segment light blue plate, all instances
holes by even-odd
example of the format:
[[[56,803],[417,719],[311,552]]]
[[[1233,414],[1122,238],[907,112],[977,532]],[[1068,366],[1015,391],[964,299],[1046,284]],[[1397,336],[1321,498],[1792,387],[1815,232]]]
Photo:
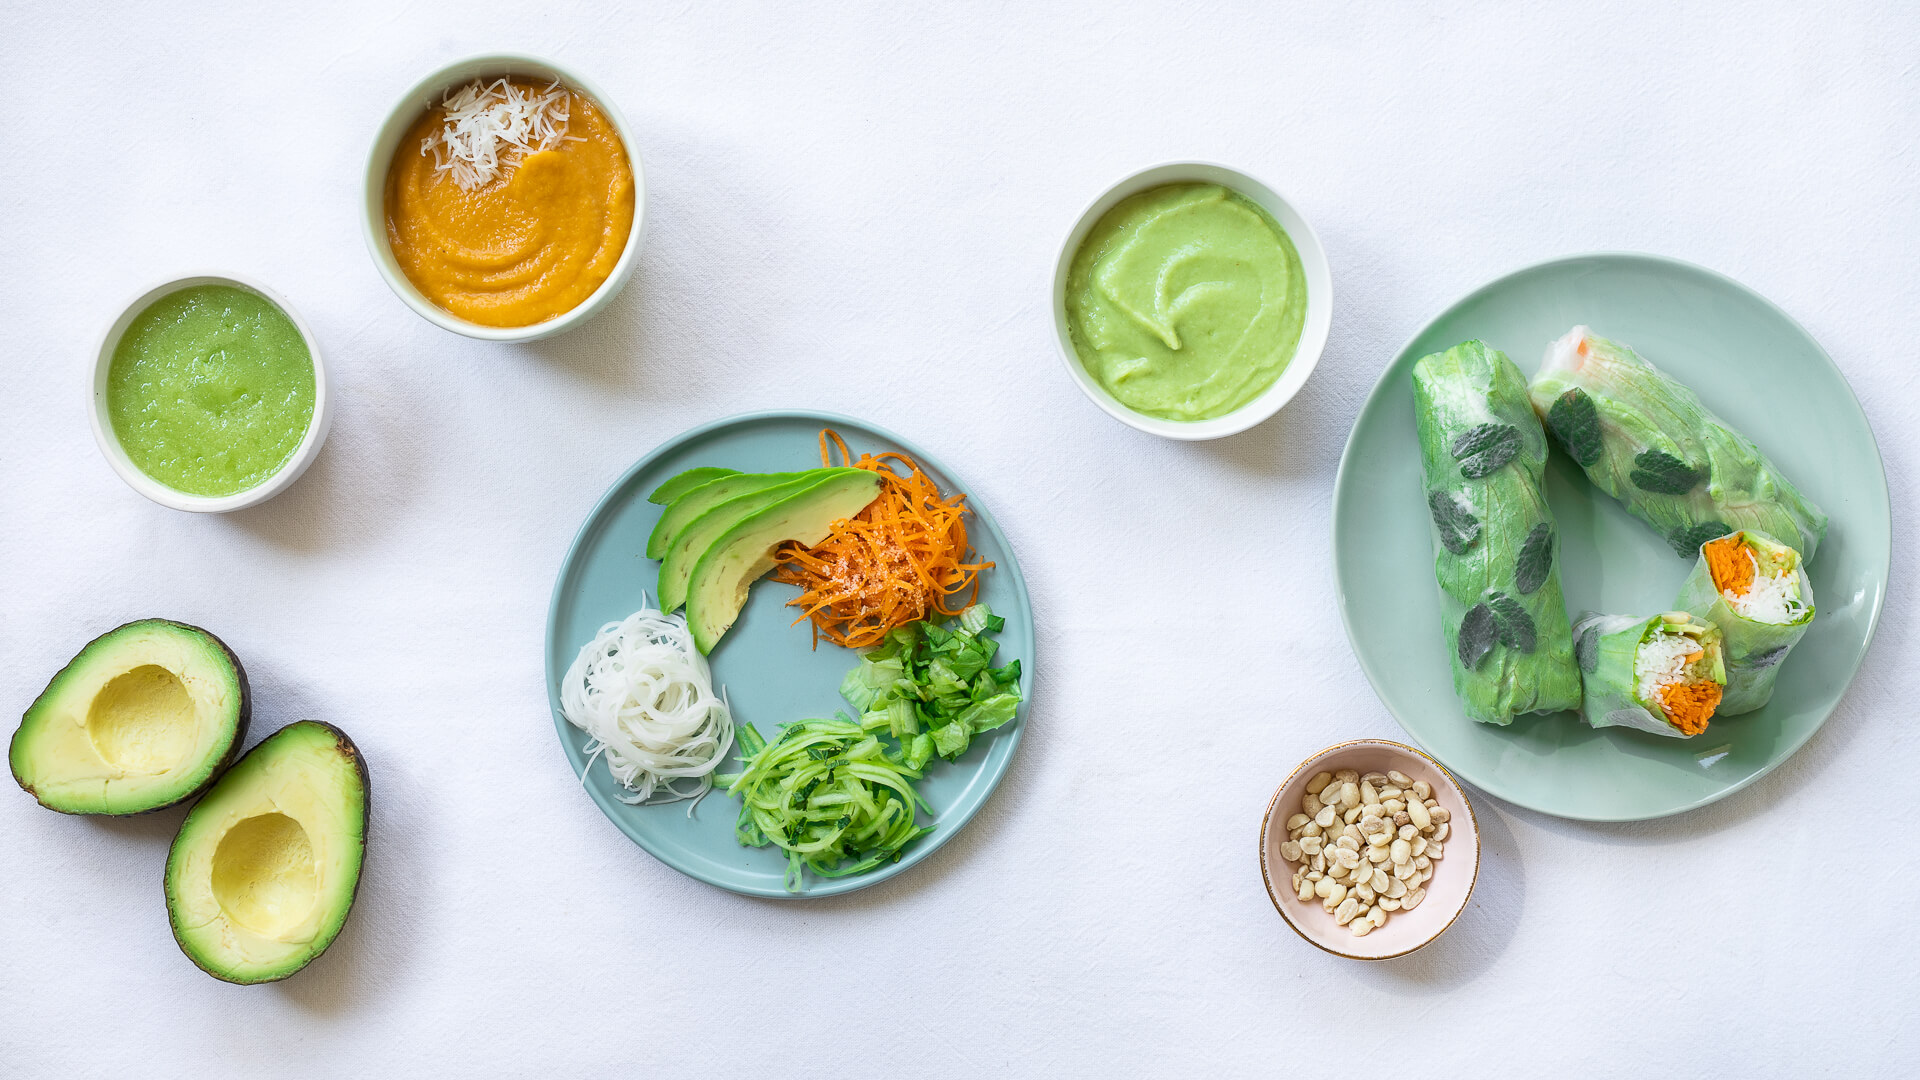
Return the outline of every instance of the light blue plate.
[[[1544,813],[1589,820],[1637,820],[1673,814],[1716,801],[1758,779],[1799,749],[1826,720],[1860,666],[1874,632],[1888,577],[1890,542],[1889,494],[1874,437],[1844,377],[1806,330],[1768,301],[1726,277],[1689,264],[1648,255],[1604,254],[1558,259],[1509,274],[1465,296],[1415,335],[1389,364],[1353,426],[1336,481],[1333,509],[1336,578],[1343,619],[1357,657],[1381,699],[1411,736],[1455,774],[1497,797]],[[1580,323],[1629,346],[1694,389],[1710,409],[1755,441],[1795,484],[1831,516],[1829,531],[1808,569],[1819,614],[1782,669],[1770,705],[1751,714],[1714,720],[1702,736],[1681,741],[1623,728],[1590,729],[1572,712],[1518,718],[1506,729],[1468,720],[1454,695],[1442,631],[1410,382],[1411,365],[1421,356],[1476,337],[1503,351],[1531,378],[1549,342]],[[1645,615],[1669,609],[1691,564],[1674,556],[1662,539],[1589,482],[1557,449],[1547,467],[1546,490],[1562,539],[1560,570],[1569,609]]]
[[[558,683],[578,653],[606,623],[624,618],[656,595],[658,563],[644,557],[645,541],[663,509],[645,499],[663,481],[688,467],[719,466],[744,471],[791,471],[819,465],[818,436],[823,426],[838,430],[854,453],[895,451],[907,454],[947,493],[971,491],[928,453],[873,425],[829,413],[782,411],[741,415],[694,428],[648,453],[614,484],[584,522],[561,567],[550,606],[546,643],[546,678],[559,741],[578,775],[586,766],[586,736],[560,715]],[[777,898],[833,895],[875,885],[922,861],[965,826],[998,785],[1018,745],[1032,695],[1035,653],[1031,604],[1018,563],[990,513],[970,496],[969,537],[980,557],[998,564],[981,575],[980,599],[1006,619],[995,662],[1020,661],[1022,703],[1015,721],[981,738],[954,764],[935,758],[917,789],[933,808],[935,831],[907,846],[900,861],[852,878],[824,879],[807,874],[800,894],[784,889],[785,858],[778,848],[742,848],[733,836],[739,802],[716,788],[688,816],[686,802],[643,807],[621,803],[622,788],[598,761],[586,775],[585,788],[607,817],[642,848],[683,874],[738,893]],[[772,739],[779,724],[851,710],[837,692],[842,679],[858,654],[824,642],[813,651],[809,624],[792,625],[796,611],[783,605],[797,593],[792,586],[763,581],[752,587],[745,611],[709,657],[716,685],[724,686],[736,719]],[[739,761],[731,751],[718,771],[737,771]]]

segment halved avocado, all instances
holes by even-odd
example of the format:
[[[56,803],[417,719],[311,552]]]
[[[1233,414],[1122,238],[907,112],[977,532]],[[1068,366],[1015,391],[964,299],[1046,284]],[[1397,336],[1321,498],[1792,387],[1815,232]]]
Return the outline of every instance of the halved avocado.
[[[732,498],[713,506],[690,522],[674,536],[662,557],[658,580],[659,605],[662,612],[672,613],[686,601],[687,589],[694,567],[709,546],[735,524],[753,514],[801,493],[842,473],[860,473],[851,469],[822,469],[802,474],[799,478]]]
[[[806,477],[827,470],[808,470],[800,472],[778,473],[739,473],[720,477],[689,489],[674,499],[663,512],[648,540],[646,556],[653,559],[663,558],[671,541],[691,522],[709,509],[732,498]]]
[[[241,662],[217,636],[197,627],[158,618],[128,623],[94,639],[60,670],[26,711],[10,745],[10,768],[19,785],[49,809],[72,814],[133,815],[173,805],[204,791],[230,763],[243,742],[250,715],[249,687]]]
[[[834,522],[854,517],[879,495],[880,478],[867,470],[848,470],[741,520],[712,542],[696,563],[688,584],[687,617],[700,653],[709,654],[744,607],[750,585],[774,566],[773,552],[782,543],[790,540],[811,548],[827,537]]]
[[[180,948],[197,966],[218,979],[241,984],[275,981],[294,974],[324,952],[340,931],[355,899],[364,857],[368,820],[367,770],[355,744],[342,731],[321,722],[300,721],[276,731],[247,754],[189,812],[173,841],[163,878],[170,922]]]

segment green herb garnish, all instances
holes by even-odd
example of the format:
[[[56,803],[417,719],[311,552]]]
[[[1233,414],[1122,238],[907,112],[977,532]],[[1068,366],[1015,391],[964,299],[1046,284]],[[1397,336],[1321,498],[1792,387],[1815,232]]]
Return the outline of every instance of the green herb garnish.
[[[1453,443],[1450,449],[1455,459],[1459,462],[1462,476],[1469,479],[1481,479],[1509,463],[1521,450],[1522,442],[1519,430],[1511,424],[1497,423],[1483,423],[1461,434]]]
[[[1480,536],[1481,522],[1460,499],[1446,491],[1436,490],[1429,494],[1429,508],[1443,548],[1456,555],[1462,555],[1469,551]]]

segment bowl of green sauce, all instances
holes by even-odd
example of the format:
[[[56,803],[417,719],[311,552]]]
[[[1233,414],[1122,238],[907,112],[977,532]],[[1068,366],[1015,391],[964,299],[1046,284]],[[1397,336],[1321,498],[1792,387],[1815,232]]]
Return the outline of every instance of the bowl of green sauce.
[[[331,405],[324,365],[311,331],[289,305],[262,284],[232,275],[202,274],[175,279],[149,289],[133,300],[103,334],[92,373],[90,411],[94,436],[109,464],[132,488],[161,505],[193,512],[227,512],[264,502],[294,482],[315,459],[330,427]]]
[[[1319,360],[1329,333],[1332,309],[1331,277],[1324,251],[1307,220],[1272,188],[1243,172],[1210,162],[1181,161],[1154,166],[1124,178],[1087,206],[1062,244],[1053,279],[1053,309],[1060,352],[1071,377],[1095,404],[1120,421],[1143,431],[1179,440],[1206,440],[1239,433],[1269,418],[1297,393]]]

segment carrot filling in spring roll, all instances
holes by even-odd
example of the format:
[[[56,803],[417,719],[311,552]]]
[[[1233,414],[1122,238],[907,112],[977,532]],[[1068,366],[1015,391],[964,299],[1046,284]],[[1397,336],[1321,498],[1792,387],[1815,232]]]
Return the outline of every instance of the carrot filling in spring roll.
[[[1721,702],[1723,687],[1713,674],[1706,650],[1718,645],[1704,646],[1699,640],[1669,628],[1687,625],[1686,613],[1675,613],[1665,618],[1665,623],[1641,645],[1635,661],[1635,672],[1640,699],[1647,702],[1658,702],[1667,720],[1689,737],[1704,731]]]
[[[1746,596],[1752,586],[1757,572],[1756,561],[1738,534],[1705,543],[1703,551],[1715,586],[1730,599]]]
[[[1702,543],[1695,565],[1677,595],[1674,606],[1719,629],[1725,660],[1725,686],[1717,716],[1740,716],[1763,708],[1770,701],[1781,666],[1811,625],[1815,614],[1811,584],[1803,569],[1802,553],[1759,530],[1745,529]]]
[[[1745,618],[1772,625],[1790,625],[1801,621],[1810,608],[1803,597],[1798,569],[1800,560],[1797,551],[1743,531],[1703,544],[1702,554],[1713,582],[1729,608]]]
[[[1706,729],[1721,700],[1722,688],[1717,684],[1710,682],[1694,683],[1673,683],[1660,687],[1659,694],[1663,710],[1675,725],[1688,735],[1698,734]]]

